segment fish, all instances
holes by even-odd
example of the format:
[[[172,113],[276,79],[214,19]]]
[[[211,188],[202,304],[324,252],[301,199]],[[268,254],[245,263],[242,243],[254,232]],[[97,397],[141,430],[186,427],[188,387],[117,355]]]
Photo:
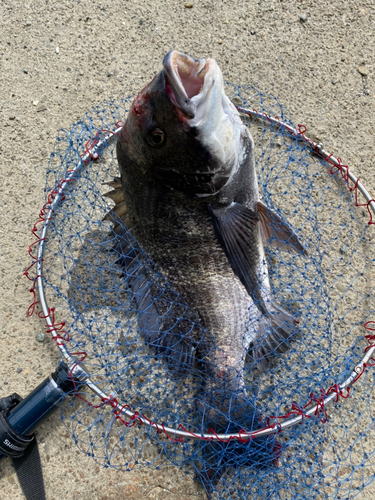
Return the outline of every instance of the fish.
[[[195,313],[206,332],[204,338],[193,328],[186,334],[168,331],[156,306],[152,289],[140,267],[134,266],[135,255],[118,248],[123,254],[122,263],[133,277],[133,290],[138,293],[139,321],[143,328],[146,342],[155,351],[165,355],[170,369],[180,376],[196,368],[203,379],[197,405],[203,432],[212,429],[216,432],[236,433],[243,429],[254,431],[262,426],[262,418],[245,387],[244,372],[247,355],[262,372],[268,369],[279,355],[287,351],[299,333],[295,317],[277,304],[272,296],[265,247],[271,244],[300,255],[309,255],[291,226],[261,201],[256,174],[253,140],[238,111],[226,94],[222,72],[213,58],[195,58],[173,49],[164,57],[162,69],[134,99],[116,144],[120,177],[112,183],[113,191],[107,195],[115,201],[119,217],[126,216],[126,224],[131,234],[174,289]],[[202,449],[208,465],[200,472],[207,492],[209,483],[217,483],[222,472],[216,472],[237,463],[261,468],[273,465],[279,452],[275,439],[263,438],[247,442],[209,443]],[[249,309],[257,311],[249,318]]]

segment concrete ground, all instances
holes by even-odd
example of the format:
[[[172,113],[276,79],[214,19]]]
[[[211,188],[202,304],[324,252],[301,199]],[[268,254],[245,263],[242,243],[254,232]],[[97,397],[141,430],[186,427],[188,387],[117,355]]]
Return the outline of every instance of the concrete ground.
[[[36,340],[36,333],[43,331],[43,323],[36,317],[26,317],[25,312],[30,302],[29,284],[22,274],[29,264],[28,247],[33,241],[31,229],[44,202],[43,190],[49,153],[53,150],[54,138],[60,128],[67,128],[98,103],[133,94],[142,88],[161,67],[163,56],[173,48],[198,57],[212,56],[219,62],[226,80],[240,84],[251,83],[263,91],[274,95],[291,111],[293,122],[307,125],[307,134],[322,140],[326,148],[349,165],[371,192],[375,194],[374,142],[375,126],[374,40],[375,36],[375,6],[373,0],[307,1],[273,0],[168,0],[164,1],[106,0],[95,2],[88,0],[1,0],[0,5],[0,169],[1,174],[0,261],[0,397],[15,391],[24,396],[55,368],[58,357],[57,349],[49,338],[42,343]],[[123,473],[101,467],[77,450],[57,414],[46,421],[38,433],[48,499],[150,499],[185,500],[205,498],[200,487],[175,469]],[[3,460],[0,466],[0,499],[17,499],[24,498],[9,460]],[[362,500],[375,498],[375,482],[356,497]]]

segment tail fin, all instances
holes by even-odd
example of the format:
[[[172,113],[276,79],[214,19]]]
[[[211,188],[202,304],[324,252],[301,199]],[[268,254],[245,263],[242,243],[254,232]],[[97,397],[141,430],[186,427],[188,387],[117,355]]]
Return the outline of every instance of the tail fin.
[[[260,414],[250,402],[232,400],[231,405],[236,416],[235,421],[229,419],[226,424],[222,422],[207,422],[204,427],[208,431],[213,431],[217,434],[237,434],[243,431],[243,439],[236,438],[220,441],[206,441],[199,445],[202,459],[200,460],[199,465],[195,465],[195,480],[200,482],[205,489],[208,499],[210,499],[213,487],[218,483],[227,469],[236,469],[240,467],[250,467],[258,470],[275,467],[281,452],[281,446],[274,435],[266,437],[256,438],[246,441],[246,433],[253,432],[264,427]],[[241,412],[237,411],[240,406]]]

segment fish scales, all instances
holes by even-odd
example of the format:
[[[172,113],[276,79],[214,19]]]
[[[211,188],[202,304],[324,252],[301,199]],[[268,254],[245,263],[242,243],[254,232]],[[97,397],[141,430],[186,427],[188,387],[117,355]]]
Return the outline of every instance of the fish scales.
[[[202,325],[213,334],[216,347],[229,354],[233,365],[237,370],[241,370],[244,360],[243,336],[249,319],[248,309],[251,303],[251,299],[239,278],[235,275],[222,247],[216,237],[210,216],[206,207],[206,201],[192,199],[180,196],[178,192],[155,193],[152,185],[141,193],[139,197],[130,197],[126,187],[128,183],[124,180],[125,191],[130,219],[135,222],[131,228],[136,239],[166,276],[167,280],[185,299],[199,317]],[[216,368],[217,372],[222,371],[222,358]]]

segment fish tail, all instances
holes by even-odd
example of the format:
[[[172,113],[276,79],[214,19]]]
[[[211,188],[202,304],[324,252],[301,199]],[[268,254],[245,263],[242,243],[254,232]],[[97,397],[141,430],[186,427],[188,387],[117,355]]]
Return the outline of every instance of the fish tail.
[[[202,459],[196,467],[196,480],[200,482],[205,489],[208,499],[210,499],[213,486],[218,483],[227,469],[236,469],[240,467],[248,467],[258,470],[266,469],[275,467],[281,454],[281,446],[274,435],[246,440],[246,435],[264,427],[265,425],[260,413],[249,401],[241,396],[232,398],[230,404],[231,408],[229,412],[230,418],[223,419],[224,412],[228,415],[228,408],[227,401],[222,405],[212,408],[207,412],[210,416],[214,411],[217,417],[214,421],[205,421],[204,428],[206,432],[214,434],[238,434],[238,437],[223,439],[219,441],[204,441],[200,445]]]
[[[275,468],[281,455],[281,444],[272,436],[267,438],[259,438],[247,444],[237,444],[233,441],[229,442],[226,447],[225,444],[210,442],[204,443],[202,451],[202,460],[196,468],[195,477],[196,482],[200,482],[206,493],[208,500],[211,500],[211,496],[214,488],[228,469],[236,469],[240,467],[249,467],[259,471],[266,469]]]

